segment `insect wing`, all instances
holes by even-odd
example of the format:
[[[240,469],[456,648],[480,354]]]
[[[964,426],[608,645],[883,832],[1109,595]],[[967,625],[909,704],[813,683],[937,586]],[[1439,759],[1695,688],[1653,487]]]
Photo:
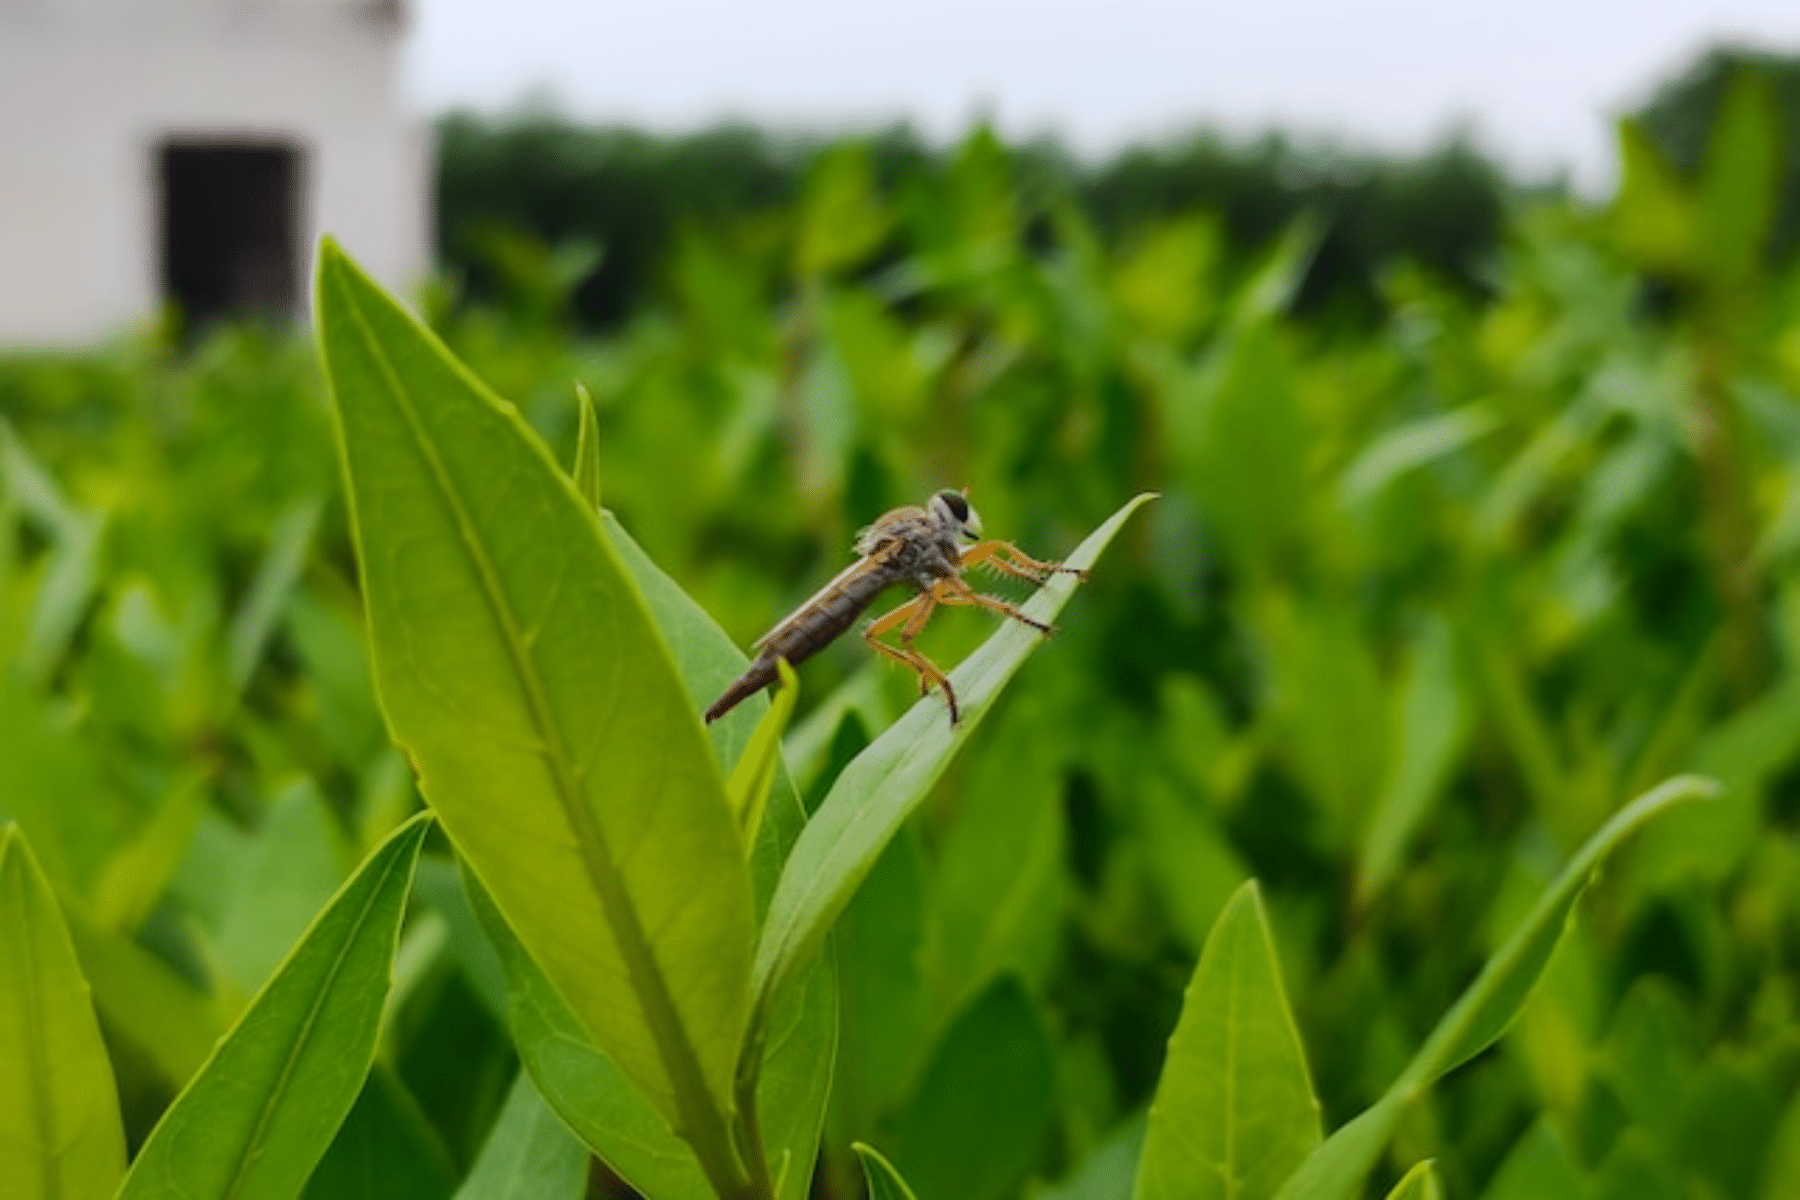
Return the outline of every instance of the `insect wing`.
[[[834,577],[780,622],[757,640],[752,648],[759,651],[767,644],[789,630],[828,596],[851,580],[869,572],[882,569],[891,554],[891,543],[874,554],[863,557],[852,563]]]

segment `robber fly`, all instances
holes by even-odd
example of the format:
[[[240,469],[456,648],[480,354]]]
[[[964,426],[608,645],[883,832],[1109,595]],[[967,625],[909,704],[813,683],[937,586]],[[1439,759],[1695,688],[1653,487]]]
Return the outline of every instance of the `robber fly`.
[[[1042,585],[1057,571],[1086,576],[1077,569],[1034,559],[1005,541],[981,541],[981,521],[963,493],[947,489],[934,494],[924,507],[904,506],[888,512],[858,534],[854,548],[860,557],[754,644],[759,656],[704,714],[710,724],[757,691],[776,682],[780,658],[795,666],[835,641],[888,587],[905,583],[920,594],[866,626],[861,635],[873,649],[916,672],[921,696],[938,686],[948,704],[952,726],[960,722],[958,702],[948,676],[912,645],[936,608],[942,605],[978,606],[1003,614],[1047,635],[1055,631],[1004,600],[975,592],[961,576],[965,569],[980,564]],[[879,639],[898,627],[899,646]]]

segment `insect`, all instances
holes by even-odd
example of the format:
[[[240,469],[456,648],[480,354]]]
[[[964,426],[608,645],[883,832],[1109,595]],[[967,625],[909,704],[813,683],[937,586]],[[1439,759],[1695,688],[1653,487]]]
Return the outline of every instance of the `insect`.
[[[1002,573],[1041,584],[1060,571],[1086,578],[1084,571],[1032,558],[1004,540],[981,541],[981,520],[962,492],[942,489],[923,506],[905,506],[889,511],[859,533],[854,546],[859,558],[754,644],[759,656],[705,713],[708,724],[778,678],[777,660],[784,659],[795,666],[825,648],[842,633],[889,587],[905,583],[920,594],[865,627],[861,636],[876,651],[916,672],[922,696],[937,686],[946,698],[953,727],[961,721],[957,698],[948,676],[912,645],[934,611],[942,605],[984,607],[1050,635],[1054,630],[1003,599],[978,593],[961,577],[967,568],[983,563]],[[900,645],[879,640],[898,628]]]

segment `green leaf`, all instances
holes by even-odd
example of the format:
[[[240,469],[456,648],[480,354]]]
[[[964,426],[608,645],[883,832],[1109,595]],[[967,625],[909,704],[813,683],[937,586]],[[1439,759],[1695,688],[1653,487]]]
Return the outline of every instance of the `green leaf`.
[[[1484,1196],[1484,1200],[1586,1200],[1590,1186],[1554,1125],[1547,1118],[1540,1118],[1506,1156]]]
[[[429,824],[422,813],[395,832],[343,886],[151,1132],[120,1192],[121,1200],[296,1197],[356,1101],[372,1059],[415,862]]]
[[[1110,1131],[1086,1155],[1069,1174],[1055,1184],[1036,1193],[1033,1200],[1130,1200],[1147,1128],[1146,1114],[1140,1112]]]
[[[187,1083],[211,1053],[228,1020],[220,1005],[164,962],[131,939],[74,918],[69,921],[70,932],[84,972],[91,985],[94,1001],[110,1032],[146,1057],[169,1084],[178,1089]]]
[[[1357,893],[1365,903],[1385,887],[1398,865],[1409,840],[1444,787],[1460,755],[1468,733],[1469,715],[1457,669],[1454,640],[1448,622],[1435,616],[1422,625],[1409,650],[1399,691],[1393,741],[1382,786],[1363,838],[1358,863]]]
[[[737,814],[746,846],[754,847],[780,760],[781,739],[794,708],[799,687],[797,676],[784,658],[777,661],[780,682],[773,703],[759,721],[750,743],[738,760],[727,783],[727,795],[733,811]]]
[[[831,1080],[838,1013],[835,964],[824,955],[788,997],[776,1005],[762,1033],[757,1093],[763,1142],[782,1200],[801,1200],[808,1192]],[[643,553],[626,531],[608,514],[603,523],[669,643],[678,669],[696,711],[743,672],[748,660],[719,626]],[[759,913],[765,910],[780,871],[804,823],[806,815],[778,754],[761,828],[751,847],[750,864],[753,897]],[[720,762],[741,762],[751,753],[749,746],[772,704],[759,694],[707,728]]]
[[[1063,932],[1066,842],[1061,747],[1044,707],[1034,696],[1020,696],[1004,716],[1003,725],[978,749],[962,776],[956,819],[942,839],[935,879],[930,894],[934,928],[926,961],[933,1036],[943,1023],[996,976],[1011,970],[1030,986],[1038,987],[1050,970]]]
[[[446,831],[595,1042],[695,1145],[713,1181],[727,1191],[742,1177],[728,1129],[732,1083],[747,1014],[752,905],[739,839],[701,724],[639,592],[586,504],[513,408],[492,397],[425,331],[327,241],[318,270],[320,337],[340,424],[370,620],[378,689],[396,740],[409,754]]]
[[[917,1089],[894,1123],[894,1159],[923,1196],[986,1200],[1012,1194],[1035,1163],[1055,1111],[1055,1052],[1036,1006],[1015,977],[1005,975],[982,993],[950,1024],[922,1073]]]
[[[1415,1164],[1388,1193],[1387,1200],[1443,1200],[1443,1189],[1434,1168],[1433,1160],[1428,1159]]]
[[[456,1179],[448,1154],[418,1103],[387,1067],[377,1065],[365,1080],[358,1099],[306,1185],[307,1200],[441,1200],[451,1192]]]
[[[233,697],[240,695],[258,664],[281,615],[287,599],[299,577],[324,504],[318,499],[309,497],[298,500],[277,518],[270,534],[270,544],[240,608],[232,620],[227,636],[227,663],[230,692]]]
[[[1412,471],[1453,454],[1499,428],[1500,418],[1482,404],[1471,405],[1406,422],[1372,440],[1345,471],[1339,485],[1339,495],[1346,506],[1354,508],[1368,505],[1394,482]]]
[[[1645,268],[1680,274],[1690,272],[1695,267],[1697,208],[1688,191],[1641,125],[1631,120],[1619,124],[1618,137],[1622,176],[1613,214],[1614,233],[1625,252]]]
[[[1771,1138],[1771,1144],[1765,1167],[1758,1200],[1780,1200],[1800,1194],[1800,1093],[1791,1098]]]
[[[1138,815],[1144,826],[1144,850],[1170,921],[1180,942],[1198,955],[1219,915],[1247,878],[1248,873],[1214,815],[1204,810],[1190,788],[1180,787],[1158,773],[1144,778],[1137,797]]]
[[[623,1179],[653,1200],[708,1200],[714,1194],[691,1148],[674,1133],[669,1123],[611,1060],[593,1045],[589,1035],[507,925],[477,879],[465,869],[463,878],[469,902],[498,952],[508,980],[509,1028],[521,1059],[539,1091],[577,1137]]]
[[[226,979],[245,996],[258,989],[339,886],[344,876],[343,859],[333,818],[312,781],[303,779],[288,786],[272,801],[263,827],[244,854],[233,895],[218,936],[217,954]]]
[[[34,598],[21,663],[28,678],[41,683],[59,663],[88,608],[99,580],[107,522],[105,513],[90,513],[66,501],[49,473],[27,451],[8,423],[0,420],[0,490],[13,499],[51,543]]]
[[[444,922],[449,950],[470,987],[485,1008],[497,1021],[504,1022],[508,1015],[507,979],[502,961],[471,905],[464,890],[463,877],[454,859],[427,853],[417,866],[415,892]]]
[[[1730,85],[1713,125],[1699,182],[1698,197],[1704,251],[1701,265],[1708,275],[1725,283],[1739,280],[1756,269],[1776,211],[1782,151],[1775,101],[1767,79],[1760,70],[1742,68]]]
[[[579,495],[597,510],[601,507],[601,465],[596,414],[591,396],[584,385],[577,383],[578,421],[577,445],[571,475]]]
[[[206,786],[208,772],[198,768],[186,772],[169,785],[147,824],[129,843],[119,848],[103,869],[95,887],[91,910],[94,920],[106,928],[133,934],[158,902],[175,873],[209,801]]]
[[[877,1134],[879,1120],[900,1096],[918,1051],[926,1014],[921,958],[926,938],[926,866],[924,850],[910,826],[891,842],[839,920],[832,935],[842,1009],[829,1113],[830,1145],[838,1146]]]
[[[1376,1104],[1333,1133],[1282,1186],[1277,1200],[1346,1200],[1357,1193],[1408,1105],[1441,1077],[1494,1042],[1518,1014],[1555,949],[1573,907],[1601,862],[1628,836],[1679,803],[1717,794],[1716,784],[1696,776],[1678,776],[1639,797],[1615,814],[1575,855],[1437,1026],[1393,1085]]]
[[[70,936],[50,887],[16,824],[0,828],[0,1062],[7,1066],[0,1070],[0,1195],[68,1200],[111,1197],[125,1172],[125,1145],[112,1069]]]
[[[822,155],[813,168],[802,200],[795,266],[801,276],[815,276],[852,264],[873,250],[888,228],[888,219],[876,191],[872,160],[867,146],[848,141]]]
[[[915,1194],[893,1165],[874,1148],[864,1143],[853,1143],[852,1148],[862,1163],[869,1192],[869,1200],[916,1200]]]
[[[1310,431],[1296,397],[1293,361],[1273,326],[1265,321],[1250,324],[1223,341],[1204,370],[1202,393],[1188,402],[1194,409],[1185,438],[1178,428],[1175,448],[1182,461],[1186,485],[1197,496],[1223,544],[1241,567],[1254,568],[1264,556],[1277,552],[1297,529],[1308,489],[1306,459]]]
[[[1010,620],[950,675],[962,704],[962,723],[951,727],[942,700],[934,695],[922,699],[843,771],[800,837],[783,870],[765,924],[754,967],[753,986],[761,1006],[799,974],[820,948],[831,926],[894,835],[944,771],[956,749],[970,737],[990,708],[993,698],[1043,639],[1036,632]],[[1066,560],[1071,567],[1089,568],[1129,516],[1152,497],[1144,494],[1127,503],[1084,541]],[[1024,603],[1024,612],[1040,621],[1051,623],[1076,588],[1075,576],[1059,574]]]
[[[456,1194],[457,1200],[577,1200],[586,1193],[589,1155],[586,1147],[572,1134],[538,1092],[528,1072],[520,1071],[474,1166]]]
[[[1301,1045],[1281,982],[1279,965],[1256,883],[1250,880],[1239,888],[1214,926],[1189,985],[1152,1106],[1134,1194],[1137,1200],[1218,1197],[1222,1200],[1255,1200],[1270,1196],[1320,1142],[1320,1119]]]

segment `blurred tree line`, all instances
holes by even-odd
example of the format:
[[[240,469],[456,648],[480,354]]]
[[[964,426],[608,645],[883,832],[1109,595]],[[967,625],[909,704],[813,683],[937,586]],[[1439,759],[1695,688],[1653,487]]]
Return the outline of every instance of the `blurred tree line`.
[[[574,293],[574,318],[587,327],[615,326],[658,280],[684,227],[749,226],[792,207],[834,140],[731,124],[689,135],[661,136],[630,128],[588,125],[539,103],[509,114],[450,113],[439,122],[438,229],[440,260],[473,298],[516,300],[544,247],[558,248],[557,270]],[[1303,311],[1374,319],[1382,274],[1395,261],[1410,262],[1468,294],[1485,291],[1510,200],[1522,192],[1560,192],[1565,181],[1519,182],[1461,134],[1419,156],[1382,155],[1273,133],[1246,142],[1201,130],[1178,140],[1130,147],[1104,163],[1086,164],[1050,138],[1011,148],[1009,158],[1019,194],[1045,201],[1072,199],[1111,245],[1156,221],[1198,209],[1220,214],[1228,245],[1261,246],[1304,216],[1318,222],[1322,235],[1297,301]],[[1800,56],[1718,46],[1655,90],[1636,115],[1652,141],[1685,173],[1698,172],[1706,137],[1734,67],[1745,64],[1766,74],[1788,128],[1800,128]],[[904,193],[912,181],[949,172],[955,149],[930,145],[912,128],[899,124],[866,139],[879,188],[889,195]],[[1769,253],[1781,258],[1800,240],[1800,163],[1788,162]]]

